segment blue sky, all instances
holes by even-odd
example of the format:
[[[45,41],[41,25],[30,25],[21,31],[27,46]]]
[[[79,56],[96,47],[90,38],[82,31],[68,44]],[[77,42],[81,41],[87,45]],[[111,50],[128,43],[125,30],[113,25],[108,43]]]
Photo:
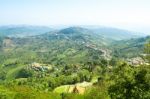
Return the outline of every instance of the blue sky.
[[[41,25],[101,25],[115,27],[123,28],[138,31],[149,31],[150,21],[150,0],[0,0],[0,25],[19,24]]]

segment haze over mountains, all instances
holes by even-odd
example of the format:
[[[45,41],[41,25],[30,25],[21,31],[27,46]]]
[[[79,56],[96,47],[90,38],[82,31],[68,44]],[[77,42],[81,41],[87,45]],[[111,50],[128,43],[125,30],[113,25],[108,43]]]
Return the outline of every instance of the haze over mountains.
[[[19,25],[21,26],[17,25],[16,26],[14,25],[10,25],[8,26],[1,26],[0,29],[0,35],[4,35],[13,37],[17,37],[32,36],[42,34],[48,32],[50,32],[52,29],[48,27],[42,26],[32,26],[28,25],[30,26],[25,25],[27,26],[23,25]]]
[[[56,30],[58,30],[56,31],[61,30],[57,28],[58,27],[52,28],[44,26],[36,26],[20,25],[22,26],[17,25],[17,26],[10,25],[8,26],[1,26],[0,29],[0,35],[5,35],[15,37],[33,36],[36,35],[44,34],[44,33]],[[116,40],[120,40],[134,38],[145,36],[147,35],[143,33],[139,33],[126,30],[114,28],[98,26],[74,26],[76,27],[80,27],[85,28],[101,36],[112,39]],[[62,27],[64,26],[60,26]],[[67,26],[66,28],[68,28]],[[62,29],[64,28],[60,28]]]

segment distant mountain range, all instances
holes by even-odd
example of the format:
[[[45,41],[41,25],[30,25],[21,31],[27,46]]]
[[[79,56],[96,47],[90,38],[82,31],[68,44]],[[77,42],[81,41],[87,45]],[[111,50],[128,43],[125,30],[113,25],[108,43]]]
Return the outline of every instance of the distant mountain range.
[[[134,32],[126,30],[114,28],[103,27],[99,27],[99,28],[92,29],[94,32],[98,34],[107,38],[109,38],[115,40],[122,40],[127,39],[136,38],[144,36],[147,36],[145,34],[139,33]]]
[[[127,53],[125,52],[131,53],[129,52],[130,50],[132,54],[129,55],[133,56],[138,53],[137,52],[136,50],[138,50],[142,51],[141,47],[146,43],[149,38],[150,37],[141,37],[140,39],[140,35],[136,35],[136,33],[125,30],[118,29],[112,28],[89,28],[91,29],[80,27],[70,27],[59,30],[53,29],[47,27],[31,26],[3,26],[5,27],[0,27],[0,31],[1,35],[6,36],[6,37],[0,40],[1,42],[1,49],[3,46],[3,50],[5,51],[9,49],[10,51],[10,49],[14,51],[18,50],[18,49],[23,51],[25,50],[30,52],[31,51],[35,53],[39,52],[44,53],[56,51],[58,52],[53,55],[49,55],[52,57],[58,56],[56,54],[62,55],[67,58],[69,56],[65,56],[64,52],[69,53],[70,52],[65,52],[69,49],[73,50],[79,53],[76,55],[83,53],[86,55],[90,53],[89,50],[94,50],[90,52],[98,51],[102,54],[100,55],[105,57],[102,58],[110,58],[111,51],[112,52]],[[125,55],[126,54],[122,55],[123,58]],[[120,54],[116,53],[114,53],[118,55]]]
[[[136,33],[125,30],[118,29],[114,28],[92,28],[74,27],[70,27],[58,30],[47,27],[33,26],[2,26],[4,27],[0,27],[0,36],[1,34],[0,42],[0,46],[3,51],[14,51],[16,52],[19,48],[19,51],[26,51],[30,52],[31,51],[34,53],[45,53],[49,52],[53,53],[53,55],[48,55],[51,57],[55,57],[61,55],[65,58],[68,59],[66,54],[72,52],[67,52],[69,48],[70,49],[74,51],[79,53],[75,55],[78,55],[84,53],[86,57],[90,52],[94,53],[94,51],[98,51],[102,54],[100,55],[105,57],[102,58],[111,58],[111,55],[123,57],[128,57],[128,56],[132,57],[141,53],[142,53],[144,44],[149,40],[149,37],[144,37],[136,34]],[[73,57],[72,55],[76,56],[73,54],[69,57]],[[55,53],[54,55],[55,50],[58,53]],[[125,54],[128,53],[129,55]]]
[[[52,31],[52,28],[47,27],[43,26],[25,26],[23,25],[19,26],[15,26],[11,25],[13,26],[1,26],[0,29],[0,35],[12,37],[24,37],[38,35],[51,31]]]
[[[51,31],[52,32],[59,31],[61,30],[56,28],[51,28],[43,26],[29,26],[25,25],[19,26],[15,26],[11,25],[13,26],[1,26],[0,29],[0,35],[3,35],[11,37],[22,37],[33,36],[37,35],[44,34]],[[136,38],[144,36],[146,36],[145,34],[133,32],[126,30],[114,28],[106,27],[99,27],[81,26],[80,29],[76,27],[74,27],[78,32],[82,31],[83,32],[81,28],[86,29],[90,31],[96,35],[96,34],[105,38],[111,39],[114,40],[122,40],[127,39]],[[74,30],[72,26],[69,31],[69,29],[68,28],[68,32],[71,32],[71,30]],[[66,30],[65,32],[67,32]]]

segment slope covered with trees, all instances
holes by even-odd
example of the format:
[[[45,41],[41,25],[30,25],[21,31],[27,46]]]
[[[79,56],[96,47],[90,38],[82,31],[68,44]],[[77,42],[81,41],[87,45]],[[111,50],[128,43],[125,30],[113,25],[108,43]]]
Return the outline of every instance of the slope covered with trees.
[[[49,32],[39,35],[21,37],[14,37],[5,35],[0,37],[0,98],[9,99],[42,99],[62,99],[121,99],[119,98],[128,99],[133,99],[137,98],[144,99],[150,99],[150,80],[149,74],[150,76],[149,59],[149,37],[138,38],[126,40],[117,41],[113,39],[109,39],[96,33],[89,29],[78,27],[70,27],[61,30],[57,30]],[[135,57],[141,57],[144,61],[144,63],[137,66],[128,63],[127,59],[133,58]],[[86,87],[84,84],[91,85]],[[71,87],[63,87],[63,85]],[[61,93],[57,93],[56,89]],[[63,90],[69,90],[65,92]]]

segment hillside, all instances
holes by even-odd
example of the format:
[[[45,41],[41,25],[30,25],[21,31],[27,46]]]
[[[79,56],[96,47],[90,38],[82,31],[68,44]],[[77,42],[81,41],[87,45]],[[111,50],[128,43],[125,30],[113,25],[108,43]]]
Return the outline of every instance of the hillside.
[[[122,56],[122,58],[126,58],[137,57],[144,53],[144,48],[145,44],[149,42],[150,41],[150,37],[148,36],[146,37],[136,38],[132,39],[119,41],[115,42],[112,43],[110,47],[112,48],[113,52],[114,55],[121,58]]]
[[[144,57],[142,66],[138,68],[135,65],[129,66],[133,64],[128,64],[128,60],[135,59],[141,60],[141,56],[144,52],[144,48],[145,44],[149,42],[150,36],[146,37],[127,39],[121,38],[125,40],[119,40],[107,37],[99,34],[90,29],[86,28],[78,27],[69,27],[59,30],[55,30],[44,33],[42,32],[35,35],[26,36],[14,36],[6,35],[0,36],[0,87],[0,96],[13,97],[22,97],[23,94],[27,98],[32,98],[39,93],[41,98],[43,94],[45,98],[51,97],[54,99],[55,94],[58,99],[60,99],[63,97],[76,97],[78,97],[74,99],[87,99],[84,97],[93,97],[93,93],[99,96],[108,98],[111,95],[109,94],[114,92],[111,88],[116,82],[117,84],[118,78],[121,83],[129,78],[128,83],[130,80],[130,78],[135,79],[131,84],[137,84],[136,80],[136,76],[142,68],[148,68],[149,64],[145,65]],[[28,29],[22,30],[17,29],[18,33],[25,33],[22,31],[28,31]],[[85,87],[83,86],[88,85]],[[119,36],[116,37],[119,38]]]
[[[76,27],[70,27],[72,28],[67,28],[62,30],[48,33],[37,36],[27,37],[23,38],[19,38],[5,37],[2,44],[1,60],[0,62],[4,67],[2,68],[5,68],[5,66],[13,65],[15,66],[21,64],[27,65],[33,62],[37,62],[49,64],[56,66],[60,69],[62,66],[69,65],[83,65],[88,63],[89,62],[97,61],[97,65],[98,64],[103,64],[100,62],[98,62],[98,60],[106,59],[106,60],[111,58],[110,53],[112,52],[107,48],[108,42],[108,41],[102,37],[92,33],[90,30],[82,28]],[[78,68],[82,68],[84,66],[82,66]],[[6,70],[9,70],[8,66]],[[19,68],[19,67],[20,66],[16,67]]]
[[[121,40],[134,38],[138,38],[144,36],[146,36],[141,33],[134,32],[122,29],[107,27],[92,27],[91,30],[92,30],[96,33],[107,38],[115,40]]]
[[[100,35],[88,29],[79,27],[71,27],[60,30],[54,31],[53,31],[43,34],[35,36],[25,37],[21,38],[11,37],[5,37],[1,38],[1,53],[0,53],[2,57],[0,62],[2,66],[14,64],[14,65],[21,64],[27,65],[33,62],[37,62],[49,64],[56,66],[60,68],[59,66],[64,65],[84,65],[89,63],[102,64],[104,63],[100,61],[107,60],[111,60],[112,57],[126,58],[130,58],[139,56],[143,52],[143,48],[144,44],[148,41],[149,37],[143,38],[132,39],[119,41],[111,40]]]
[[[0,37],[2,34],[2,36],[17,37],[24,37],[38,35],[43,34],[47,32],[54,30],[50,28],[49,27],[41,26],[35,26],[21,25],[23,26],[19,25],[17,26],[13,25],[9,25],[11,26],[0,26]]]

